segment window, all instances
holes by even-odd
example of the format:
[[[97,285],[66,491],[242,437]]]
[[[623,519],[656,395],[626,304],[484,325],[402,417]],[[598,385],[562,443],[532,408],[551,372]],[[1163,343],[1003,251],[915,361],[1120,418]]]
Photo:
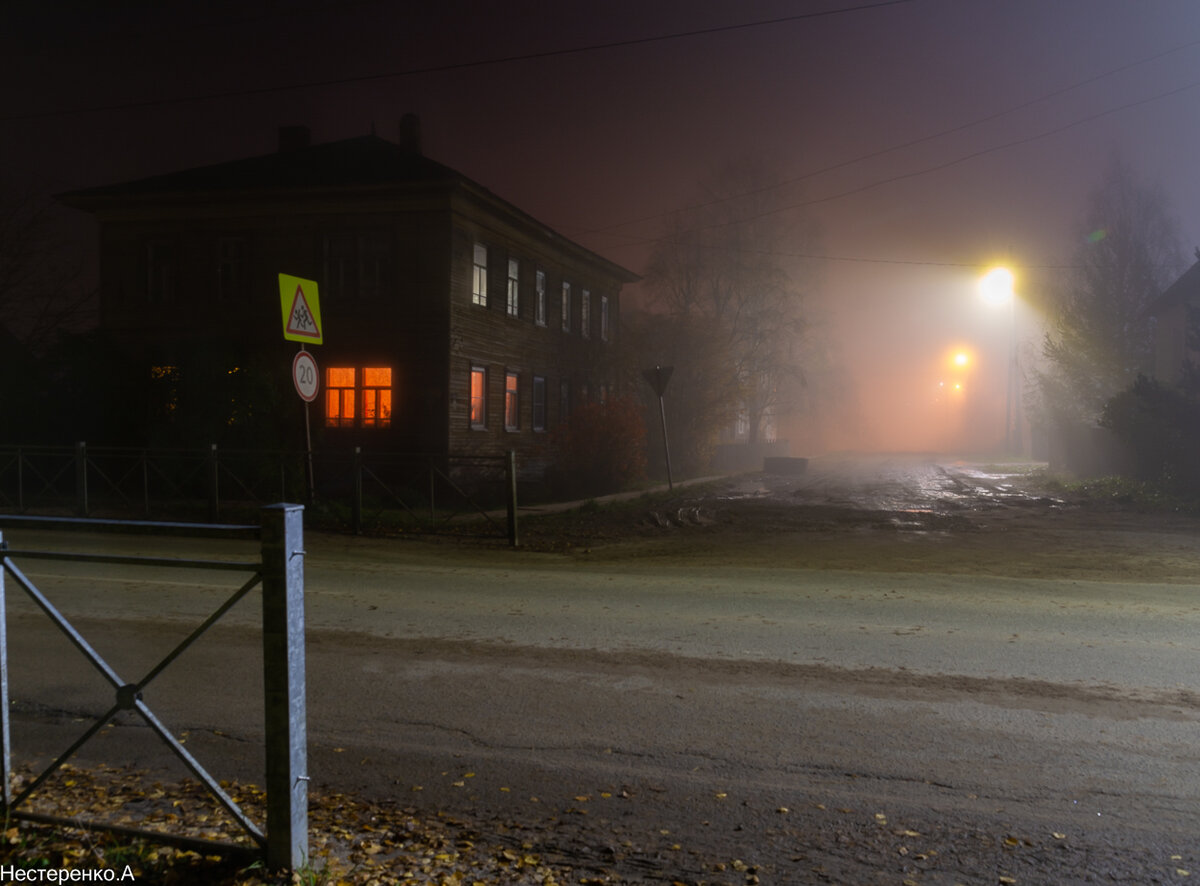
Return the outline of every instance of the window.
[[[509,317],[519,317],[519,260],[511,257],[508,261],[508,268],[506,298],[506,311]]]
[[[581,309],[580,313],[581,335],[585,338],[590,338],[590,290],[584,289],[581,294]]]
[[[326,235],[324,239],[325,288],[330,299],[376,299],[383,296],[391,280],[393,258],[390,234],[386,229],[362,232],[339,232]]]
[[[355,368],[338,367],[327,369],[326,390],[326,402],[325,425],[331,427],[354,427],[355,405],[356,372]]]
[[[331,367],[326,370],[325,401],[325,426],[330,427],[356,427],[379,428],[390,426],[392,414],[392,369],[388,367]]]
[[[570,395],[570,383],[569,379],[563,379],[560,383],[560,393],[559,420],[561,424],[566,424],[569,419],[571,410]]]
[[[367,367],[362,369],[362,427],[390,427],[392,407],[392,371],[390,367]]]
[[[486,429],[486,368],[479,366],[472,366],[470,373],[470,391],[469,422],[472,429]]]
[[[474,244],[472,296],[472,304],[487,307],[487,247],[479,243]]]
[[[561,327],[564,332],[570,332],[571,326],[571,286],[569,282],[564,281],[562,285],[561,306],[561,318],[562,322]]]
[[[247,268],[247,249],[245,240],[236,238],[219,238],[217,245],[217,296],[220,301],[244,300],[248,293]]]
[[[546,326],[547,322],[547,309],[546,278],[544,270],[537,270],[535,277],[535,324],[541,326]]]
[[[506,431],[519,431],[519,377],[517,372],[506,372],[505,379],[505,400],[504,423]]]
[[[607,296],[603,295],[600,298],[600,336],[602,341],[607,342],[609,338],[610,331],[609,326],[610,321],[609,316],[609,302]]]
[[[534,375],[532,394],[532,430],[537,432],[546,430],[546,381],[544,377]]]
[[[388,284],[391,270],[392,254],[390,233],[386,231],[372,231],[357,236],[358,255],[358,285],[357,297],[369,299],[382,297]]]
[[[155,242],[148,244],[146,254],[147,284],[146,293],[147,301],[151,304],[162,304],[174,301],[175,297],[177,269],[177,258],[174,244]]]

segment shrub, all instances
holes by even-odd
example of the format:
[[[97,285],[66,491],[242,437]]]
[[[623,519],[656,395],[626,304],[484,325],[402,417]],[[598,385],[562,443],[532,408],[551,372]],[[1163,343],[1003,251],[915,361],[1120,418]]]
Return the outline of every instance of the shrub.
[[[639,404],[630,397],[610,397],[605,404],[589,403],[575,410],[566,426],[556,432],[559,456],[553,475],[553,485],[557,493],[571,497],[588,496],[619,491],[643,480],[646,475],[646,431]]]

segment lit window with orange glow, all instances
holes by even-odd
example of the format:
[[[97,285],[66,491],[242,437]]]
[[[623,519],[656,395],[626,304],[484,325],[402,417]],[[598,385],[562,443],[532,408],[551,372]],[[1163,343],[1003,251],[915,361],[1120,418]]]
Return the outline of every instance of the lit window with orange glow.
[[[471,429],[486,429],[486,368],[479,366],[472,366],[470,373],[470,389],[469,420]]]
[[[366,367],[361,370],[362,380],[362,427],[385,427],[390,426],[392,407],[392,371],[390,367]]]
[[[514,372],[507,372],[505,378],[505,405],[504,422],[506,431],[519,431],[519,375]]]
[[[356,368],[351,367],[327,368],[325,422],[327,427],[352,427],[355,423]]]

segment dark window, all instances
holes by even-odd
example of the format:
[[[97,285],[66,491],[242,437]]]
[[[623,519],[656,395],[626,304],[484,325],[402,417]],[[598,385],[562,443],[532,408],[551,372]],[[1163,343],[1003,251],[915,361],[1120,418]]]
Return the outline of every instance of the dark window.
[[[546,431],[546,398],[547,394],[545,377],[534,376],[532,394],[532,429],[536,431]]]
[[[177,251],[174,244],[161,242],[152,242],[147,245],[146,258],[146,299],[151,304],[164,304],[175,301],[178,267]]]

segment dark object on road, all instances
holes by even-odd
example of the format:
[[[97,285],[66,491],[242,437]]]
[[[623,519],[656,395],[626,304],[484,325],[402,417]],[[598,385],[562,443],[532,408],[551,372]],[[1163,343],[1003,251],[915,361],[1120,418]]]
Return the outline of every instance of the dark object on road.
[[[764,464],[763,469],[764,473],[787,475],[802,475],[807,471],[808,459],[800,457],[791,457],[773,456],[764,458]]]

